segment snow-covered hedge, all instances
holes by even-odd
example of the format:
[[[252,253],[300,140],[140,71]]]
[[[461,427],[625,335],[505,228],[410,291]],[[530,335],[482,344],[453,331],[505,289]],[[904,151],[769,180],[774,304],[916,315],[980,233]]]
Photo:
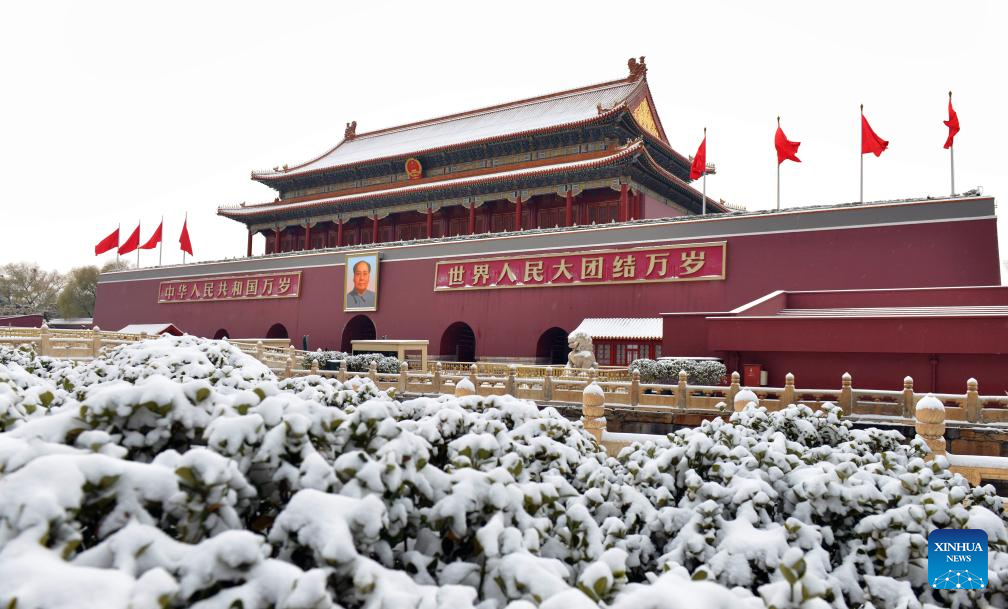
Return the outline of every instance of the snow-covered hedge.
[[[635,369],[640,371],[641,381],[645,383],[675,385],[679,383],[679,371],[687,371],[687,383],[694,385],[720,385],[727,372],[725,365],[719,361],[713,360],[673,359],[636,359],[628,367],[629,372]]]
[[[998,499],[990,487],[972,488],[937,461],[924,462],[926,447],[892,432],[853,429],[833,407],[819,413],[798,405],[775,414],[756,408],[673,434],[660,444],[634,445],[609,458],[580,427],[552,410],[506,396],[393,400],[364,378],[342,383],[315,375],[279,381],[262,365],[223,342],[167,337],[115,349],[93,363],[73,364],[0,347],[0,608],[42,607],[359,608],[383,607],[551,609],[612,608],[861,607],[1008,606],[1008,535]],[[983,591],[932,591],[926,583],[926,535],[936,527],[984,528],[991,539],[990,585]]]
[[[325,368],[326,364],[331,363],[338,366],[340,361],[345,360],[347,364],[347,370],[351,372],[368,372],[370,364],[374,360],[378,373],[399,373],[399,361],[396,357],[373,353],[352,355],[341,351],[324,351],[320,350],[306,354],[303,363],[306,368],[310,368],[312,361],[318,361],[320,368]]]

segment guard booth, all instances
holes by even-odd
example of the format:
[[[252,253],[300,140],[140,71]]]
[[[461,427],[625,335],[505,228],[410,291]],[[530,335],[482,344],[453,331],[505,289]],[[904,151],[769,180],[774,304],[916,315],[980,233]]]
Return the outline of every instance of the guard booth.
[[[385,339],[381,340],[351,340],[351,354],[376,353],[393,356],[402,361],[407,360],[408,354],[413,354],[409,361],[411,369],[427,370],[429,340],[394,340]],[[419,368],[415,364],[419,362]]]

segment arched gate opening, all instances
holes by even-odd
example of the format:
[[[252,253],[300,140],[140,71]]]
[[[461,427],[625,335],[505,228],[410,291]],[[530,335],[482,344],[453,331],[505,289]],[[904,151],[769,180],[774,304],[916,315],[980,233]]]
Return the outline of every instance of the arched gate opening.
[[[536,352],[537,362],[545,364],[566,364],[570,349],[567,342],[568,332],[561,328],[557,327],[552,327],[545,331],[539,338]]]
[[[456,322],[447,327],[442,336],[440,352],[442,359],[466,362],[474,362],[476,358],[476,339],[472,328],[464,322]]]
[[[350,353],[352,348],[352,341],[357,340],[376,340],[376,329],[374,324],[368,316],[364,315],[357,315],[349,320],[343,330],[340,349],[345,352]]]
[[[289,338],[288,332],[285,326],[280,323],[276,323],[270,327],[266,335],[266,338],[275,339]]]

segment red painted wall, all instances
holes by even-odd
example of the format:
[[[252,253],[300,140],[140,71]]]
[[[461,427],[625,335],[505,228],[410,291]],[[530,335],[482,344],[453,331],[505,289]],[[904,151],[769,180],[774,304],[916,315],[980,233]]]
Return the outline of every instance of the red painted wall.
[[[376,326],[377,335],[406,339],[429,339],[432,353],[438,351],[444,330],[455,321],[467,322],[475,332],[477,357],[534,357],[539,336],[554,325],[571,332],[585,317],[657,316],[661,312],[728,311],[777,289],[805,290],[998,284],[999,278],[995,220],[982,220],[756,235],[727,238],[727,280],[656,284],[487,290],[458,293],[433,293],[434,259],[382,262],[378,313],[367,313]],[[172,322],[189,333],[211,337],[222,327],[233,337],[264,336],[270,325],[281,322],[298,345],[303,334],[311,335],[311,347],[338,347],[344,326],[353,315],[342,311],[343,266],[305,269],[301,299],[157,305],[157,280],[99,283],[95,323],[102,327],[121,327],[131,323]],[[662,353],[688,356],[675,334],[666,330]],[[962,252],[963,256],[949,256],[947,252]]]
[[[842,373],[851,373],[854,388],[893,390],[902,390],[904,376],[913,377],[915,392],[934,391],[944,393],[966,394],[966,380],[971,377],[978,379],[980,395],[1003,395],[1008,386],[1004,372],[1008,367],[1008,356],[988,354],[937,354],[934,385],[932,379],[931,354],[850,352],[846,353],[813,353],[803,352],[745,352],[724,354],[724,360],[729,369],[737,369],[741,372],[743,364],[761,364],[768,373],[768,386],[783,387],[785,374],[794,373],[796,387],[800,389],[840,389]]]
[[[723,357],[732,368],[749,363],[762,364],[768,371],[770,385],[781,386],[787,372],[803,371],[805,387],[832,387],[838,370],[858,371],[858,381],[865,387],[888,388],[908,374],[918,380],[917,389],[953,393],[962,392],[968,377],[980,379],[986,392],[999,394],[1008,389],[1008,377],[1003,372],[1008,366],[1008,315],[962,313],[957,316],[804,316],[800,317],[776,315],[782,309],[816,309],[894,307],[1008,306],[1008,286],[933,289],[830,291],[780,294],[738,312],[738,316],[705,317],[693,324],[694,335],[701,326],[706,334],[705,352]],[[666,321],[665,332],[682,322],[674,316]]]
[[[713,318],[708,323],[708,346],[715,351],[876,352],[883,353],[1008,353],[1008,317],[978,316],[974,317],[880,317],[810,318],[788,317],[746,318]]]
[[[681,209],[669,206],[664,203],[649,196],[645,193],[642,193],[643,202],[642,209],[643,214],[641,217],[646,219],[676,217],[685,215]]]
[[[40,314],[28,314],[24,315],[18,315],[0,316],[0,327],[6,326],[13,327],[40,327],[44,322],[44,317]]]

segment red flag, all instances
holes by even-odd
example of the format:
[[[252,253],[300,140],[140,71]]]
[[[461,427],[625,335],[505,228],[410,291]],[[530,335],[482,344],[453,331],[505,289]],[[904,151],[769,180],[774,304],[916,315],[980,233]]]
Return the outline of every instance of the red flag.
[[[119,244],[119,229],[117,226],[117,229],[99,242],[95,247],[95,255],[99,255],[113,249],[117,248]]]
[[[942,122],[949,128],[947,139],[944,145],[945,150],[951,148],[953,144],[953,140],[956,134],[960,131],[960,127],[957,115],[953,108],[951,100],[951,92],[948,107],[949,120]]]
[[[148,241],[139,247],[139,249],[154,249],[157,245],[161,243],[162,237],[162,232],[163,220]]]
[[[189,255],[193,255],[191,243],[189,235],[187,228],[187,218],[183,225],[182,230],[179,241],[180,245],[182,251],[188,253]]]
[[[862,154],[868,153],[872,153],[879,157],[881,153],[887,149],[889,142],[881,138],[875,133],[862,113]]]
[[[690,179],[695,180],[706,174],[706,135],[705,135],[693,159],[690,170]]]
[[[779,124],[776,132],[774,141],[779,165],[785,160],[791,160],[797,162],[802,162],[796,155],[800,142],[791,141],[787,139]]]
[[[138,222],[137,228],[133,231],[128,239],[119,247],[118,252],[120,255],[132,252],[138,248],[140,237],[140,226]]]

